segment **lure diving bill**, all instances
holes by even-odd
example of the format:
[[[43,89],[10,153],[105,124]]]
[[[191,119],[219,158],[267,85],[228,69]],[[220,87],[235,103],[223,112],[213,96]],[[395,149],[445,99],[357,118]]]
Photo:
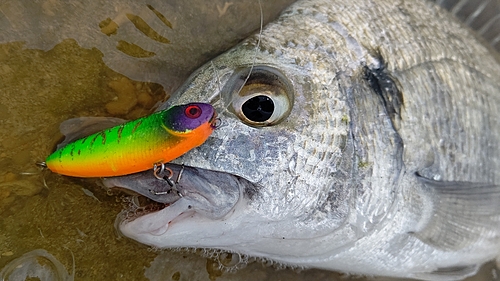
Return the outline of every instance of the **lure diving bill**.
[[[45,162],[46,167],[56,173],[77,177],[108,177],[125,175],[152,169],[154,164],[168,162],[182,155],[205,142],[215,128],[216,112],[210,104],[202,103],[191,103],[183,105],[174,106],[166,110],[101,131],[70,143],[49,155]]]

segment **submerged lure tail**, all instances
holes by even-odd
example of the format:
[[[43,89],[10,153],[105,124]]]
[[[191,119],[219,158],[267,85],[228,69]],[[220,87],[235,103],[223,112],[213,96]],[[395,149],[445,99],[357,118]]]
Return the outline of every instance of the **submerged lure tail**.
[[[214,129],[216,113],[214,109],[210,104],[202,103],[192,103],[190,104],[174,106],[166,110],[101,131],[70,143],[51,154],[46,160],[46,166],[53,172],[65,175],[79,177],[109,177],[130,174],[153,168],[153,164],[168,162],[182,155],[205,142]]]

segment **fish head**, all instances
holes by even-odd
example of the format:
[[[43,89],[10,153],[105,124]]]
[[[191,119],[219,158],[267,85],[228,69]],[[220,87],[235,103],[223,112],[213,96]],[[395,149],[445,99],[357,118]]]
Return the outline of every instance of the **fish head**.
[[[311,239],[320,240],[329,235],[343,235],[337,232],[347,219],[350,210],[352,156],[353,148],[349,133],[349,114],[345,95],[333,80],[312,70],[313,66],[307,63],[299,64],[295,58],[257,45],[257,36],[239,45],[199,69],[160,110],[175,104],[184,104],[203,101],[213,105],[220,119],[220,123],[205,143],[164,166],[173,171],[172,181],[177,180],[175,188],[168,187],[165,182],[154,178],[150,171],[133,176],[106,179],[107,186],[119,186],[136,191],[158,202],[166,203],[166,207],[154,211],[126,217],[118,225],[121,233],[142,243],[162,248],[184,247],[217,248],[257,256],[273,257],[319,255],[348,241],[340,239],[338,244],[325,247],[320,243],[311,248]],[[171,191],[167,196],[164,190]]]

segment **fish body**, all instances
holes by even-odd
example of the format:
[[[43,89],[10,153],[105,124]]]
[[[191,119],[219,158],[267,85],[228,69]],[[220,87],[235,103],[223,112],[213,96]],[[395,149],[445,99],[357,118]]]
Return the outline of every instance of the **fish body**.
[[[47,167],[53,172],[65,175],[79,177],[104,177],[124,175],[152,169],[154,164],[169,162],[204,142],[214,129],[213,123],[216,113],[211,105],[199,103],[174,106],[166,110],[160,111],[148,116],[107,129],[103,130],[70,143],[49,155],[46,160]]]
[[[298,2],[283,12],[279,19],[198,70],[166,105],[209,100],[220,114],[223,123],[205,143],[167,165],[176,173],[183,174],[175,188],[183,196],[164,197],[168,207],[154,212],[124,218],[118,227],[123,234],[140,242],[160,248],[187,247],[221,249],[295,266],[320,268],[351,273],[435,280],[458,280],[474,274],[481,264],[498,256],[500,252],[500,117],[500,65],[492,53],[458,22],[434,4],[425,1],[306,0]],[[104,180],[106,185],[123,187],[140,192],[152,188],[169,190],[146,173]]]

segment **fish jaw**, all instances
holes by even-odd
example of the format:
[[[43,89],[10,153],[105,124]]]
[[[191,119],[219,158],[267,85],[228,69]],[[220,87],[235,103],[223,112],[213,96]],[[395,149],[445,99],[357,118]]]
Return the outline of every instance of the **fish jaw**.
[[[336,239],[343,244],[350,240],[349,234],[335,231],[329,228],[323,230],[312,221],[308,224],[301,223],[310,216],[305,212],[301,215],[289,214],[279,217],[274,216],[267,210],[261,207],[270,205],[259,193],[263,187],[233,174],[168,163],[164,165],[173,172],[172,180],[178,181],[174,190],[166,181],[157,179],[151,171],[132,175],[104,179],[104,185],[108,187],[117,187],[136,192],[166,206],[160,210],[141,212],[127,217],[119,216],[116,226],[121,234],[144,244],[159,248],[176,248],[183,247],[220,249],[256,257],[269,258],[287,264],[311,266],[337,252],[339,247],[338,243],[330,243],[326,248],[322,242],[331,240],[333,236],[340,236],[345,239]],[[182,169],[182,177],[177,178]],[[130,210],[123,212],[129,214]]]
[[[292,226],[287,219],[279,220],[273,220],[261,214],[252,204],[252,199],[257,192],[255,184],[240,177],[232,174],[167,163],[166,168],[172,170],[174,178],[182,171],[182,175],[175,187],[175,192],[165,181],[159,180],[149,172],[145,172],[132,175],[104,179],[104,185],[108,187],[116,187],[130,190],[167,205],[163,209],[125,217],[121,216],[117,217],[117,229],[123,235],[144,244],[159,248],[176,248],[183,247],[220,249],[260,257],[270,257],[283,260],[283,248],[275,242],[283,239],[281,231],[273,231],[288,226]],[[130,210],[123,212],[130,214]],[[166,193],[158,196],[157,193]]]
[[[174,189],[164,180],[158,180],[150,171],[127,176],[104,179],[104,185],[108,187],[117,187],[131,190],[168,206],[160,210],[137,216],[123,219],[118,226],[121,233],[142,243],[158,247],[168,247],[225,246],[220,244],[220,237],[224,232],[229,233],[237,228],[238,221],[237,217],[246,211],[248,191],[254,188],[251,183],[239,177],[225,173],[205,170],[192,167],[169,164],[165,164],[166,168],[172,171],[177,179]],[[210,244],[206,244],[205,240],[210,240],[210,237],[219,237]]]
[[[238,239],[234,239],[234,235],[238,228],[241,221],[236,218],[244,211],[243,207],[237,206],[222,218],[218,219],[212,219],[207,217],[193,209],[196,203],[195,201],[188,199],[182,198],[171,205],[159,211],[144,215],[130,221],[124,220],[119,225],[119,230],[122,234],[139,242],[148,245],[161,248],[194,247],[228,249],[234,249],[235,246],[240,243]],[[243,199],[238,205],[244,206]]]
[[[195,202],[188,199],[182,198],[171,205],[161,210],[141,216],[129,221],[125,219],[118,223],[118,229],[121,234],[143,244],[159,248],[202,248],[219,249],[255,257],[268,258],[282,263],[306,266],[313,266],[333,253],[328,249],[326,254],[317,248],[324,248],[320,242],[328,237],[319,237],[317,247],[310,245],[312,239],[292,239],[294,247],[290,248],[290,241],[280,231],[276,233],[275,229],[287,228],[292,225],[289,221],[272,221],[249,208],[249,202],[246,198],[242,197],[230,212],[220,219],[212,219],[192,209]],[[291,236],[295,235],[291,229],[287,233]]]

